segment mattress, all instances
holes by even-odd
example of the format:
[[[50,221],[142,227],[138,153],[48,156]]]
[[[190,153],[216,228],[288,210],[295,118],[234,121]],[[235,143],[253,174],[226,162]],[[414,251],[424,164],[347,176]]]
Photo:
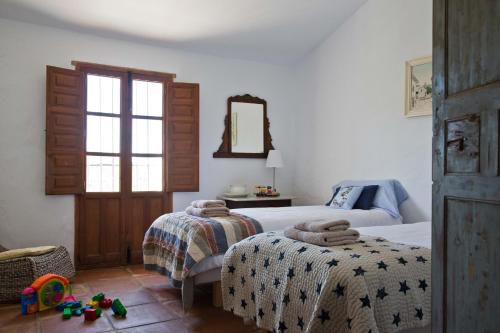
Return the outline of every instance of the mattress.
[[[328,206],[320,205],[322,206],[299,206],[285,207],[263,208],[254,208],[234,209],[233,212],[248,216],[260,222],[263,228],[264,232],[282,230],[287,226],[302,222],[315,220],[319,221],[324,220],[336,220],[345,219],[349,221],[352,227],[384,226],[389,225],[402,224],[402,218],[393,218],[385,211],[381,209],[362,210],[356,209],[351,210],[335,209]]]
[[[363,235],[382,237],[392,242],[398,243],[402,243],[430,248],[431,248],[431,243],[432,237],[431,233],[432,227],[431,222],[421,222],[417,223],[406,224],[387,226],[377,226],[354,228],[360,232]]]
[[[334,219],[337,220],[344,219],[348,220],[353,228],[376,226],[381,226],[402,225],[402,218],[394,218],[385,211],[381,209],[361,210],[356,209],[352,210],[333,209],[330,206],[300,206],[284,207],[262,208],[255,208],[233,209],[232,212],[238,213],[252,218],[260,222],[264,232],[273,231],[282,231],[286,226],[293,225],[300,222],[313,220],[317,221]],[[191,270],[189,275],[193,276],[222,266],[224,255],[208,257],[195,265]]]

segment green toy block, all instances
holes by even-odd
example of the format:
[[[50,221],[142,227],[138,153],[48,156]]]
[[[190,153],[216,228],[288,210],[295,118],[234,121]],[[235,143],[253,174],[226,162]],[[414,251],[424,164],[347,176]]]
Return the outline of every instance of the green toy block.
[[[119,299],[114,299],[111,307],[113,311],[116,316],[126,317],[127,311]]]
[[[102,309],[101,308],[97,308],[95,309],[96,311],[96,316],[99,317],[100,317],[102,313]]]
[[[92,298],[93,301],[97,301],[98,302],[102,301],[105,297],[104,293],[99,293],[94,296]]]
[[[65,308],[63,311],[63,319],[70,319],[72,315],[72,312],[70,308]]]

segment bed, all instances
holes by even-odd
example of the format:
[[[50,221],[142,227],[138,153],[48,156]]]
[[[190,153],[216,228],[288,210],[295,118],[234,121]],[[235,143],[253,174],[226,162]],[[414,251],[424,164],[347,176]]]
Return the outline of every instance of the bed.
[[[281,230],[285,227],[304,220],[311,221],[326,219],[348,219],[353,227],[360,227],[374,225],[393,225],[402,223],[402,217],[393,217],[383,209],[357,210],[346,211],[325,206],[296,206],[292,207],[233,209],[229,218],[195,219],[183,213],[167,214],[156,219],[146,233],[143,245],[143,250],[145,269],[154,270],[168,277],[171,286],[182,289],[183,305],[185,309],[191,308],[193,300],[194,285],[212,283],[220,281],[222,264],[225,252],[231,245],[255,233]],[[214,289],[220,288],[216,283]],[[220,306],[220,301],[214,304]]]
[[[365,209],[335,209],[326,205],[270,208],[231,209],[231,216],[211,219],[196,218],[181,212],[164,215],[155,220],[146,233],[143,245],[144,267],[149,270],[155,270],[169,277],[169,283],[174,287],[182,288],[183,305],[185,309],[192,306],[194,285],[220,281],[221,269],[224,255],[229,247],[247,237],[257,233],[281,230],[298,222],[347,219],[354,228],[358,227],[400,225],[404,221],[397,208],[409,197],[406,191],[397,180],[375,180],[371,181],[345,181],[334,186],[332,201],[341,186],[362,186],[375,183],[379,187],[373,200],[373,206],[379,208]],[[214,284],[215,289],[221,285]],[[219,301],[215,305],[221,305]]]
[[[271,232],[255,235],[234,245],[228,250],[224,259],[222,273],[222,288],[224,309],[256,323],[258,327],[271,331],[282,332],[394,332],[430,332],[431,300],[430,294],[431,276],[431,222],[365,227],[356,228],[362,236],[357,244],[326,248],[292,240],[283,236],[281,232]]]

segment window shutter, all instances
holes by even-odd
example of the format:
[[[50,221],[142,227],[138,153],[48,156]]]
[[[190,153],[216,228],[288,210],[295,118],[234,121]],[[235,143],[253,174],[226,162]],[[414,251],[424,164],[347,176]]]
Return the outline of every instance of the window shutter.
[[[167,141],[166,144],[166,189],[170,192],[195,192],[199,191],[199,84],[169,82],[167,85],[167,106],[166,127],[167,132],[165,136]]]
[[[84,151],[84,129],[83,106],[83,74],[79,71],[47,66],[46,87],[46,194],[76,194],[83,193],[84,187],[84,161],[83,157]]]

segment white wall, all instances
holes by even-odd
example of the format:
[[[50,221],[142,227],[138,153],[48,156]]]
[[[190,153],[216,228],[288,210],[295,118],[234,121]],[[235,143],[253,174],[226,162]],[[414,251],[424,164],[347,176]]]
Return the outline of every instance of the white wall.
[[[302,95],[297,131],[302,139],[297,142],[295,189],[295,194],[299,196],[302,203],[322,203],[329,197],[332,185],[343,179],[393,178],[399,179],[407,189],[412,199],[413,213],[412,220],[430,219],[431,201],[431,117],[408,119],[404,117],[405,60],[430,55],[432,51],[432,0],[369,0],[321,45],[298,64],[296,74],[301,84],[298,88]]]
[[[176,73],[178,82],[200,82],[200,193],[175,193],[174,198],[174,210],[183,209],[192,199],[216,197],[229,183],[268,184],[272,181],[272,171],[265,168],[265,160],[253,159],[213,159],[212,155],[221,142],[227,97],[237,94],[249,93],[267,100],[273,142],[276,148],[282,149],[287,167],[278,171],[280,188],[284,192],[290,192],[293,171],[292,156],[293,147],[288,143],[294,135],[289,130],[293,125],[292,113],[293,105],[289,97],[291,80],[291,72],[289,68],[202,55],[101,38],[39,26],[0,19],[0,243],[9,248],[34,245],[63,244],[73,252],[74,230],[74,204],[72,196],[45,196],[44,184],[45,66],[50,65],[69,68],[71,60],[78,60]]]
[[[264,168],[265,160],[231,159],[212,159],[212,153],[219,147],[228,96],[243,93],[251,93],[267,100],[272,134],[275,146],[283,151],[286,168],[278,170],[278,183],[282,192],[292,192],[299,197],[298,203],[319,204],[328,200],[331,186],[342,179],[399,178],[409,191],[414,209],[413,220],[430,219],[431,200],[431,117],[408,119],[404,117],[404,61],[410,59],[431,54],[431,0],[370,0],[320,46],[298,64],[289,68],[201,55],[119,41],[0,19],[0,244],[9,247],[50,244],[63,244],[73,252],[74,226],[74,205],[72,196],[44,196],[45,65],[51,65],[70,68],[70,60],[79,60],[177,73],[179,81],[200,83],[200,193],[175,193],[174,210],[180,210],[195,198],[210,198],[223,191],[226,185],[233,183],[259,184],[271,182],[272,172]]]

